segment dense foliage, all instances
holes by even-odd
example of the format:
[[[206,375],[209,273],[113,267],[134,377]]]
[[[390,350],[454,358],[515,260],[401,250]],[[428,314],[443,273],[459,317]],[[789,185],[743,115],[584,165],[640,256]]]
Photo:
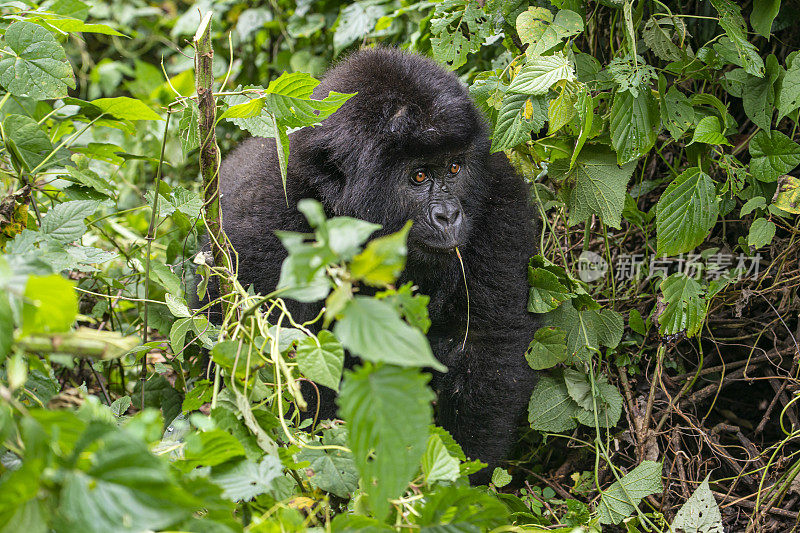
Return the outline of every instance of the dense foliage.
[[[799,164],[800,64],[796,6],[787,0],[712,1],[600,0],[406,2],[399,0],[241,2],[237,0],[182,2],[9,1],[0,6],[0,175],[0,531],[209,531],[376,530],[477,531],[495,529],[540,531],[786,531],[797,526],[800,495],[800,359],[797,287],[800,276],[800,179],[792,174]],[[435,425],[426,369],[439,366],[427,344],[427,297],[395,282],[405,263],[407,230],[370,241],[375,225],[344,217],[328,219],[315,201],[300,204],[315,233],[280,235],[289,252],[276,293],[257,296],[237,282],[235,250],[225,257],[214,186],[216,158],[248,133],[277,139],[285,176],[291,130],[318,125],[351,95],[311,96],[328,64],[355,48],[379,44],[397,46],[431,56],[459,73],[492,128],[492,151],[504,151],[531,186],[542,219],[541,254],[529,261],[530,311],[549,315],[524,357],[544,374],[530,400],[529,426],[508,469],[495,469],[490,487],[470,487],[466,476],[485,466],[467,457],[448,433]],[[302,419],[301,380],[339,389],[339,420]],[[327,302],[314,324],[295,322],[283,298]],[[210,321],[202,301],[211,282],[222,287],[220,321]],[[199,45],[215,49],[210,74],[194,56]],[[354,370],[343,370],[345,349],[363,360]],[[216,107],[197,97],[212,81]],[[364,285],[381,289],[373,298],[358,293]],[[214,262],[201,244],[210,232]]]

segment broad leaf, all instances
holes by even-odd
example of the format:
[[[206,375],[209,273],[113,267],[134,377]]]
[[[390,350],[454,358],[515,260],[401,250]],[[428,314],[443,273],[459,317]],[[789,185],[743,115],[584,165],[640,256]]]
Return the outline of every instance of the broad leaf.
[[[654,461],[644,461],[633,470],[611,485],[607,490],[603,491],[598,509],[597,508],[601,524],[618,524],[625,518],[634,513],[642,499],[649,495],[659,493],[663,490],[661,478],[662,464]]]
[[[492,136],[491,152],[495,152],[510,149],[521,143],[531,140],[531,133],[540,131],[548,117],[547,98],[543,96],[536,97],[525,94],[508,93],[504,96],[498,113],[494,132]]]
[[[99,206],[98,202],[87,200],[76,200],[58,204],[45,215],[42,220],[41,231],[51,237],[62,243],[70,243],[80,238],[86,232],[85,218],[93,214]]]
[[[10,114],[3,120],[3,129],[6,136],[6,146],[11,155],[19,161],[24,169],[30,172],[38,167],[53,150],[53,146],[48,136],[36,121],[26,115]]]
[[[690,144],[698,142],[707,144],[718,145],[732,145],[721,132],[719,119],[715,116],[707,116],[700,120],[696,127]]]
[[[63,97],[67,95],[67,88],[76,88],[73,71],[63,48],[49,31],[39,25],[25,21],[18,21],[7,27],[4,37],[5,42],[9,49],[0,60],[0,84],[12,94],[19,96],[29,96],[38,100]]]
[[[570,170],[568,162],[563,158],[551,163],[550,174],[556,180],[567,180],[572,187],[569,198],[570,216],[569,224],[573,225],[587,220],[592,213],[600,216],[604,223],[619,230],[627,185],[636,166],[634,161],[619,167],[614,153],[601,147],[590,146],[583,149],[577,158],[574,167]]]
[[[778,179],[778,186],[773,201],[773,205],[784,211],[795,214],[800,214],[800,179],[785,174]]]
[[[453,482],[457,480],[460,475],[459,463],[459,459],[451,455],[447,449],[440,435],[436,434],[431,434],[429,438],[426,450],[422,457],[422,469],[426,483],[431,484],[438,481],[446,481]]]
[[[630,91],[616,93],[611,111],[611,117],[609,126],[613,146],[616,151],[619,164],[624,164],[637,159],[648,152],[653,146],[660,128],[658,103],[649,89],[641,91],[635,98]]]
[[[546,375],[541,377],[533,392],[529,403],[528,420],[533,429],[544,432],[562,432],[575,429],[577,425],[576,417],[580,408],[570,396],[563,379]]]
[[[759,131],[748,144],[751,157],[750,170],[754,177],[762,181],[769,182],[775,181],[778,177],[791,171],[800,163],[800,145],[779,131],[775,130],[771,132]]]
[[[526,52],[529,56],[538,56],[556,46],[564,39],[580,33],[584,28],[583,20],[580,15],[568,9],[560,9],[554,17],[548,9],[540,7],[530,7],[517,16],[516,23],[517,31],[521,41],[528,45]]]
[[[535,335],[529,346],[525,356],[532,369],[539,370],[550,368],[566,360],[568,355],[566,345],[566,334],[563,330],[553,327],[543,327],[538,330]]]
[[[775,235],[776,227],[773,222],[764,218],[757,218],[752,224],[750,228],[747,240],[748,245],[758,249],[770,244]]]
[[[709,478],[707,475],[704,480],[678,511],[672,524],[672,529],[686,533],[724,533],[721,512],[708,483]]]
[[[574,71],[571,61],[562,53],[558,53],[551,56],[539,56],[529,57],[521,70],[513,79],[508,89],[512,92],[528,94],[533,96],[546,94],[552,85],[563,79],[575,80]]]
[[[425,336],[421,331],[409,325],[401,319],[396,309],[386,302],[365,297],[357,296],[347,304],[334,328],[334,334],[349,351],[365,360],[390,363],[401,366],[430,367],[444,372],[447,368],[435,359]]]
[[[657,256],[672,255],[691,251],[703,241],[717,220],[719,210],[713,182],[709,176],[696,167],[692,167],[681,174],[669,185],[662,195],[657,205]]]
[[[328,331],[322,329],[316,337],[307,337],[297,345],[296,354],[299,367],[304,376],[321,385],[338,391],[344,360],[344,349],[337,339]]]
[[[389,499],[400,497],[416,472],[428,438],[428,426],[432,418],[431,402],[434,396],[427,386],[428,376],[415,369],[403,368],[390,365],[375,366],[367,364],[355,371],[347,372],[338,401],[340,413],[348,424],[348,441],[362,480],[362,486],[369,495],[369,505],[377,517],[384,518],[389,510]]]
[[[305,469],[305,473],[313,486],[336,495],[342,498],[349,498],[358,487],[358,473],[352,453],[337,449],[303,448],[297,456],[297,462],[310,461],[310,466]],[[342,426],[336,426],[323,432],[321,444],[325,446],[347,446],[347,429]]]
[[[663,335],[670,335],[685,331],[687,336],[691,337],[700,331],[705,315],[705,300],[703,296],[703,290],[699,283],[685,274],[678,271],[662,281],[660,288],[666,306],[657,318],[659,326],[659,332]]]

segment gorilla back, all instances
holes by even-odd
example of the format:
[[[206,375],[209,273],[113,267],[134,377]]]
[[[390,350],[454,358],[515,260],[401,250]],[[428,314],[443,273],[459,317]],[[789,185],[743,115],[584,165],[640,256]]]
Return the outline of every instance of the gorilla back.
[[[526,260],[535,253],[537,235],[527,187],[502,154],[490,155],[487,128],[458,78],[426,58],[390,49],[374,49],[357,52],[331,70],[315,90],[315,97],[324,97],[330,91],[358,93],[319,126],[291,134],[286,205],[274,139],[252,138],[242,143],[221,165],[223,226],[238,253],[240,281],[264,294],[276,288],[285,252],[273,231],[311,231],[296,205],[302,197],[320,200],[329,216],[350,216],[381,224],[384,235],[399,230],[408,219],[414,221],[408,240],[408,261],[401,281],[413,280],[421,292],[430,296],[429,312],[432,323],[428,335],[434,354],[450,371],[433,376],[432,385],[437,393],[437,422],[453,434],[468,456],[489,462],[488,474],[508,453],[537,377],[524,360],[524,353],[538,325],[537,317],[527,312]],[[470,298],[469,335],[461,348],[467,328],[467,301],[456,246],[462,254]],[[322,304],[296,306],[301,319],[312,318]]]

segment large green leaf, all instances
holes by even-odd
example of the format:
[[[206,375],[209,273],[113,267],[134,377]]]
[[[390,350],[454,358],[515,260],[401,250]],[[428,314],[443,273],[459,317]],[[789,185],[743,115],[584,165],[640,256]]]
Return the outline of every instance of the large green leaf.
[[[385,14],[387,8],[382,4],[383,0],[361,0],[347,5],[340,11],[336,28],[333,37],[334,55],[337,55],[348,46],[366,35],[373,30],[378,19]]]
[[[53,150],[52,144],[49,137],[41,128],[37,121],[25,115],[11,114],[3,120],[3,129],[6,136],[7,150],[21,163],[25,170],[30,171],[38,167]]]
[[[641,90],[636,98],[628,91],[616,93],[611,111],[611,115],[609,127],[613,146],[616,151],[619,164],[623,164],[636,160],[648,152],[653,146],[660,129],[660,119],[658,102],[653,96],[650,90]]]
[[[56,205],[42,219],[41,231],[50,237],[62,243],[70,243],[80,238],[86,232],[85,218],[93,214],[99,206],[98,202],[90,200],[75,200]]]
[[[18,96],[28,96],[38,100],[63,97],[67,95],[67,88],[76,88],[73,71],[63,48],[49,31],[39,25],[24,21],[17,21],[7,28],[4,37],[5,42],[9,49],[0,60],[0,84],[11,93]]]
[[[750,170],[754,177],[762,181],[771,182],[777,180],[779,176],[786,174],[800,164],[800,145],[779,131],[774,130],[770,132],[759,131],[750,142],[749,149],[751,157]]]
[[[529,403],[528,420],[533,429],[545,432],[563,432],[577,428],[576,417],[580,408],[570,396],[563,379],[557,379],[551,376],[542,376],[534,389]]]
[[[644,461],[633,470],[611,485],[607,490],[603,491],[598,509],[601,524],[618,524],[625,518],[634,513],[641,500],[651,494],[660,493],[663,489],[661,478],[662,464],[654,461]]]
[[[498,113],[494,132],[492,136],[491,152],[496,152],[512,148],[531,139],[531,133],[540,131],[548,117],[547,100],[545,96],[530,96],[526,94],[509,93],[504,96]]]
[[[780,9],[781,0],[754,0],[752,10],[750,16],[750,21],[753,28],[756,32],[769,40],[770,37],[772,24]]]
[[[731,0],[711,0],[712,5],[716,8],[719,14],[719,23],[725,31],[728,37],[735,48],[741,64],[749,74],[759,77],[764,76],[764,63],[758,52],[757,48],[747,40],[747,28],[739,6]]]
[[[413,222],[409,221],[401,230],[392,234],[374,239],[368,243],[364,250],[353,258],[350,267],[351,274],[356,280],[361,280],[369,285],[383,287],[393,283],[400,275],[405,266],[407,251],[407,238]],[[364,232],[365,239],[369,234]]]
[[[583,20],[580,15],[568,9],[560,9],[554,17],[547,8],[539,7],[530,7],[517,16],[516,23],[517,32],[522,42],[528,45],[526,52],[529,56],[540,55],[559,44],[563,39],[580,33],[584,28]]]
[[[160,116],[143,102],[134,98],[126,97],[116,97],[114,98],[104,98],[93,100],[90,103],[98,108],[103,112],[111,115],[117,118],[133,121],[146,120],[163,120]]]
[[[670,184],[662,195],[657,205],[657,255],[673,255],[690,251],[702,243],[717,220],[719,209],[713,182],[709,176],[697,167],[692,167],[681,174]]]
[[[549,56],[539,56],[529,57],[521,70],[513,79],[508,89],[512,92],[528,94],[533,96],[546,94],[552,85],[562,79],[575,80],[574,70],[571,61],[562,52]]]
[[[301,341],[297,346],[296,354],[299,367],[304,376],[321,385],[338,391],[344,360],[344,349],[337,339],[328,330],[322,330],[316,337],[308,337]]]
[[[459,486],[445,486],[426,496],[424,505],[417,513],[416,522],[421,528],[421,532],[432,533],[472,533],[482,531],[492,531],[501,526],[507,526],[510,522],[508,509],[496,496],[479,487]]]
[[[429,377],[418,370],[387,365],[375,366],[367,364],[353,372],[347,372],[338,401],[340,413],[348,424],[348,441],[362,480],[362,487],[370,495],[369,504],[377,517],[384,518],[389,509],[389,499],[400,497],[416,472],[428,438],[428,426],[432,418],[432,393],[426,385]]]
[[[788,67],[785,75],[780,82],[776,94],[776,107],[778,111],[777,121],[779,121],[793,111],[800,108],[800,61],[796,56]]]
[[[525,354],[526,359],[531,367],[536,370],[540,370],[550,368],[567,359],[566,334],[563,330],[553,327],[543,327],[536,332]]]
[[[447,369],[435,359],[425,336],[421,331],[409,325],[400,318],[398,311],[387,302],[361,296],[357,296],[347,304],[334,328],[334,333],[346,348],[354,354],[366,360],[377,362],[385,362],[408,367],[429,367],[442,371]]]
[[[460,475],[459,463],[459,459],[450,454],[440,435],[436,434],[431,434],[429,438],[426,450],[422,457],[422,470],[425,477],[425,481],[429,484],[439,481],[446,481],[453,482],[457,480]]]
[[[567,159],[559,159],[551,164],[550,173],[553,178],[559,180],[567,179],[572,188],[569,196],[570,218],[570,226],[587,220],[591,214],[599,215],[605,224],[620,229],[622,211],[628,182],[636,166],[634,161],[618,166],[616,157],[612,152],[599,146],[586,146],[577,158],[571,171]]]
[[[305,472],[313,486],[331,493],[343,498],[349,498],[358,486],[358,473],[352,453],[338,449],[303,448],[296,458],[298,462],[309,461],[310,465]],[[347,429],[342,426],[336,426],[323,432],[321,444],[325,446],[347,446]]]
[[[670,335],[685,331],[687,336],[693,336],[700,330],[705,314],[705,301],[703,297],[703,290],[699,283],[685,274],[678,271],[662,281],[660,288],[666,306],[658,318],[659,330],[662,335]]]
[[[661,114],[666,127],[674,139],[679,140],[682,135],[695,123],[695,114],[692,106],[688,98],[679,90],[673,84],[666,92],[664,96],[660,101],[661,107]]]
[[[73,283],[57,274],[53,274],[46,276],[29,276],[26,283],[22,313],[22,335],[33,333],[53,333],[66,331],[70,329],[76,317],[78,309],[78,302]]]

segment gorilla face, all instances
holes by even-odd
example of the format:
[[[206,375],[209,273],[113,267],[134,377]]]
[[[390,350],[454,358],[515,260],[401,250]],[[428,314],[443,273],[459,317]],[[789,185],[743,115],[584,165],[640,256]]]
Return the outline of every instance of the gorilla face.
[[[457,77],[423,58],[385,49],[377,53],[357,53],[328,74],[315,92],[319,98],[331,91],[356,94],[337,112],[316,128],[299,132],[293,152],[319,163],[312,173],[326,209],[333,215],[350,216],[381,224],[385,233],[397,231],[410,219],[414,222],[408,240],[410,261],[437,261],[468,243],[473,222],[486,203],[483,182],[488,173],[489,145],[484,123],[468,96],[466,89]]]

